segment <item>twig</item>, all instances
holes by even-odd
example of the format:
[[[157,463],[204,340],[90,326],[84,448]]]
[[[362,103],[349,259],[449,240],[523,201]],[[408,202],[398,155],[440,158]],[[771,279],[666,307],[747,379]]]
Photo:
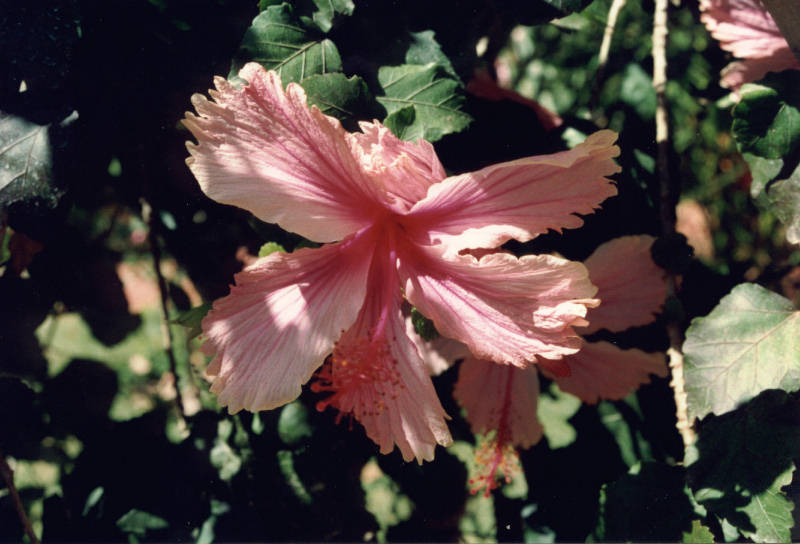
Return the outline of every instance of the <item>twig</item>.
[[[176,402],[179,413],[185,420],[184,406],[180,389],[179,378],[177,371],[177,362],[174,354],[172,334],[169,325],[169,293],[166,281],[161,271],[161,253],[157,233],[158,228],[152,207],[145,198],[140,198],[143,219],[148,226],[148,239],[160,293],[161,305],[163,316],[162,330],[164,339],[165,350],[175,382]]]
[[[613,0],[608,13],[598,59],[598,65],[593,85],[592,93],[590,101],[590,110],[595,111],[604,76],[605,70],[609,56],[611,44],[618,16],[621,10],[624,6],[626,0]]]
[[[0,471],[8,489],[13,503],[23,527],[25,533],[33,544],[39,544],[40,542],[34,531],[29,519],[25,511],[17,490],[14,483],[13,475],[13,471],[6,461],[2,450],[0,450]]]
[[[668,29],[667,23],[668,7],[668,0],[655,0],[653,36],[653,84],[657,98],[657,105],[655,121],[656,125],[657,165],[660,199],[659,207],[662,236],[674,235],[676,222],[675,207],[679,190],[677,179],[673,180],[670,174],[670,149],[668,112],[666,92],[667,75],[666,45]],[[695,434],[688,419],[687,398],[684,385],[683,358],[681,351],[682,337],[679,325],[674,319],[667,323],[670,347],[668,351],[672,373],[672,385],[676,406],[677,427],[686,448],[695,441]],[[667,278],[667,286],[668,296],[675,297],[677,290],[676,276],[670,273]]]
[[[764,5],[772,16],[782,34],[787,41],[794,56],[800,61],[800,12],[796,0],[762,0]]]

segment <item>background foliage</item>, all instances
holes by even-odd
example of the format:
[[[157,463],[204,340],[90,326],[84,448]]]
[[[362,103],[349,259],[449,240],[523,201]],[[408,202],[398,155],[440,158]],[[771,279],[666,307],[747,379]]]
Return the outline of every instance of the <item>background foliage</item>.
[[[475,440],[451,396],[455,375],[452,369],[435,380],[456,443],[425,465],[404,464],[398,452],[382,457],[357,425],[335,424],[331,412],[316,412],[313,392],[277,411],[229,416],[216,407],[202,374],[207,361],[191,328],[204,310],[187,311],[226,294],[232,275],[250,256],[307,242],[203,196],[184,163],[188,133],[179,123],[193,92],[205,92],[216,74],[235,78],[238,67],[252,59],[303,85],[311,101],[353,130],[357,120],[379,118],[402,138],[432,140],[448,172],[462,172],[503,160],[563,149],[603,125],[620,132],[622,174],[617,176],[619,193],[580,229],[507,246],[517,253],[554,251],[582,260],[601,242],[622,234],[659,233],[651,49],[652,2],[630,0],[621,12],[603,79],[598,78],[597,54],[610,4],[609,0],[321,1],[64,0],[5,3],[0,11],[0,341],[0,450],[11,462],[22,501],[38,534],[51,541],[285,540],[404,541],[523,541],[646,540],[706,542],[729,540],[784,541],[796,538],[793,473],[800,450],[799,250],[800,192],[800,137],[796,73],[773,74],[734,103],[718,85],[718,73],[728,60],[703,28],[693,1],[669,8],[668,89],[674,176],[682,182],[679,222],[696,252],[689,260],[684,243],[664,240],[658,262],[683,276],[679,293],[656,324],[613,336],[618,346],[666,350],[665,322],[677,322],[684,331],[690,416],[698,421],[698,440],[686,452],[674,425],[675,404],[667,380],[656,381],[622,401],[586,406],[547,383],[538,408],[546,439],[522,454],[523,474],[488,497],[469,493]],[[494,69],[507,85],[562,116],[564,125],[548,131],[532,109],[518,102],[485,100],[466,91],[476,69]],[[25,538],[8,489],[0,487],[0,541]]]

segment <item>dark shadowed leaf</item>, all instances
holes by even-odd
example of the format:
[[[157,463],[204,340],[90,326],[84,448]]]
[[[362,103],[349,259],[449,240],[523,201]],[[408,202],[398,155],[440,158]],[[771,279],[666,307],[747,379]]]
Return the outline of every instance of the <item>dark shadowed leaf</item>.
[[[648,463],[641,465],[635,465],[629,473],[615,482],[603,486],[600,500],[601,504],[598,525],[595,533],[599,540],[652,541],[656,540],[671,541],[680,541],[684,532],[691,530],[691,521],[694,514],[693,508],[685,487],[684,472],[682,468]]]
[[[312,75],[339,72],[342,68],[340,56],[335,45],[319,33],[305,28],[288,3],[277,6],[271,6],[254,18],[251,26],[247,29],[239,49],[233,59],[229,78],[235,78],[243,65],[252,61],[260,63],[268,69],[275,70],[279,73],[284,84],[294,81],[298,82]]]
[[[282,410],[278,422],[278,434],[285,444],[294,446],[312,435],[313,431],[308,418],[308,411],[302,403],[296,401],[286,405]]]
[[[461,110],[464,102],[463,87],[440,66],[434,64],[422,65],[406,65],[391,67],[386,66],[379,69],[378,78],[384,94],[376,98],[386,109],[389,115],[386,125],[400,128],[401,133],[397,136],[407,140],[422,138],[431,141],[436,141],[446,134],[463,130],[468,126],[472,119],[470,115]],[[391,119],[392,114],[409,107],[413,108],[413,119],[408,110]]]
[[[785,156],[795,149],[800,142],[800,111],[781,97],[776,90],[761,86],[751,86],[742,90],[742,99],[733,111],[734,118],[732,127],[741,151],[753,153],[768,159],[777,159]]]
[[[410,38],[405,57],[406,64],[426,65],[432,63],[436,64],[442,67],[454,78],[458,77],[449,58],[443,52],[439,44],[436,40],[434,31],[430,30],[416,32],[409,32],[409,38]]]
[[[590,4],[593,0],[541,0],[545,3],[557,9],[565,14],[567,14],[581,10]]]
[[[735,408],[765,389],[772,388],[794,391],[800,389],[800,312],[794,311],[791,301],[754,284],[741,284],[734,288],[707,317],[694,319],[687,332],[683,348],[686,358],[686,387],[690,420],[712,413],[722,414]]]
[[[745,535],[757,541],[780,542],[789,540],[789,530],[792,525],[791,511],[794,506],[779,490],[790,482],[793,469],[793,459],[800,455],[800,404],[781,390],[768,390],[735,411],[704,421],[700,427],[698,440],[694,447],[688,450],[686,458],[690,484],[694,490],[697,501],[711,513],[723,518]]]

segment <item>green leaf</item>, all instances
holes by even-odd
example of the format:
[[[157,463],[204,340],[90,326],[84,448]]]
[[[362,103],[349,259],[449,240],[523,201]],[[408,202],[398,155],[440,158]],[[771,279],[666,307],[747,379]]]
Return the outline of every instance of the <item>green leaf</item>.
[[[294,466],[294,457],[292,452],[288,450],[279,450],[276,454],[278,459],[279,469],[281,473],[284,477],[287,484],[298,499],[305,504],[311,504],[312,498],[302,481]]]
[[[305,29],[288,4],[277,6],[270,6],[256,17],[245,33],[240,47],[233,60],[229,79],[235,79],[240,68],[249,61],[258,62],[268,69],[277,71],[280,75],[283,83],[298,82],[312,75],[338,72],[342,70],[341,60],[337,49],[333,42],[310,30]]]
[[[343,16],[349,16],[353,13],[355,6],[352,0],[313,0],[314,7],[316,8],[310,20],[323,32],[328,33],[334,25],[336,18]]]
[[[751,523],[755,526],[755,530],[740,530],[744,536],[758,542],[791,542],[791,529],[794,524],[792,513],[795,505],[781,492],[781,488],[791,483],[794,467],[793,465],[775,480],[769,489],[753,497],[749,504],[739,510],[748,515]]]
[[[642,119],[652,119],[655,113],[656,107],[656,96],[650,75],[646,72],[637,64],[631,63],[626,68],[623,76],[619,99],[633,108]]]
[[[684,532],[691,530],[691,520],[694,515],[693,508],[685,486],[685,476],[683,468],[651,463],[633,466],[629,473],[613,483],[604,485],[601,492],[600,511],[595,535],[598,540],[609,541],[679,541]]]
[[[710,544],[715,542],[714,535],[708,528],[704,526],[700,520],[693,520],[692,522],[691,531],[683,532],[681,541],[686,544]]]
[[[42,126],[13,115],[0,112],[0,207],[6,207],[16,202],[31,199],[41,199],[53,208],[64,192],[53,186],[52,154],[49,125]]]
[[[259,247],[258,257],[261,258],[265,257],[273,253],[278,252],[285,253],[286,251],[283,246],[275,242],[268,242]]]
[[[414,140],[421,138],[431,141],[436,141],[446,134],[460,131],[466,128],[472,120],[471,116],[461,110],[464,102],[463,88],[460,83],[449,75],[441,66],[430,64],[422,66],[406,64],[394,67],[380,67],[378,77],[384,96],[378,96],[377,100],[385,107],[389,115],[386,120],[387,127],[397,126],[403,131],[397,136],[407,140]],[[403,109],[407,110],[392,118],[392,114]],[[413,119],[410,114],[409,107],[413,108]]]
[[[212,307],[212,302],[206,302],[198,306],[190,309],[169,321],[171,323],[183,326],[189,329],[187,333],[188,338],[194,338],[202,332],[201,325],[202,321],[211,309]]]
[[[548,390],[539,395],[537,410],[537,416],[544,428],[544,434],[551,449],[563,448],[573,443],[577,436],[574,427],[567,421],[577,412],[581,405],[580,401],[577,397],[562,392],[553,381]]]
[[[425,341],[431,341],[439,337],[439,335],[432,321],[427,318],[414,307],[411,308],[411,317],[415,332]]]
[[[282,410],[278,422],[278,433],[282,441],[288,445],[296,445],[306,438],[312,435],[313,430],[308,420],[308,411],[302,403],[296,401],[286,405]]]
[[[118,528],[124,532],[133,534],[139,536],[145,536],[148,530],[155,530],[167,528],[169,525],[165,519],[147,512],[136,509],[132,509],[117,520],[116,524]]]
[[[749,152],[768,159],[776,159],[786,156],[800,144],[800,111],[780,97],[775,89],[751,84],[742,90],[742,98],[733,110],[733,120],[732,129],[742,152]]]
[[[220,478],[225,481],[232,479],[238,472],[242,465],[241,457],[231,448],[227,441],[233,430],[233,425],[231,421],[227,420],[221,420],[218,424],[218,434],[215,440],[215,444],[210,453],[210,463],[218,470]]]
[[[686,387],[690,420],[712,413],[723,414],[768,388],[778,388],[788,391],[800,390],[800,312],[795,311],[790,301],[755,284],[739,284],[727,295],[707,317],[694,319],[686,334],[684,346]]]
[[[752,176],[751,189],[751,197],[757,200],[763,195],[767,187],[768,182],[774,179],[779,173],[783,166],[783,159],[766,159],[750,153],[743,153],[743,157],[748,164]]]
[[[455,79],[459,79],[455,71],[449,58],[445,55],[435,37],[435,32],[431,30],[416,32],[409,32],[409,42],[405,57],[405,63],[415,65],[425,65],[433,63],[440,66],[450,75]]]
[[[688,476],[697,501],[711,513],[725,520],[745,534],[774,535],[786,530],[787,523],[781,520],[790,517],[791,504],[780,495],[780,488],[790,482],[794,459],[800,456],[800,402],[782,391],[773,389],[764,392],[735,411],[703,421],[699,428],[698,441],[686,453]],[[789,541],[780,537],[778,541]]]
[[[301,83],[306,91],[309,102],[315,105],[324,113],[343,121],[366,119],[372,119],[380,115],[380,108],[376,103],[364,80],[356,76],[348,78],[342,73],[325,74],[315,75],[305,78]]]
[[[564,13],[567,14],[583,10],[587,6],[593,1],[591,0],[541,0],[544,2]]]
[[[747,162],[752,176],[751,195],[759,206],[773,214],[787,226],[786,237],[789,242],[795,244],[800,244],[800,165],[788,178],[772,182],[782,170],[784,163],[783,159],[767,159],[745,152],[743,156]]]

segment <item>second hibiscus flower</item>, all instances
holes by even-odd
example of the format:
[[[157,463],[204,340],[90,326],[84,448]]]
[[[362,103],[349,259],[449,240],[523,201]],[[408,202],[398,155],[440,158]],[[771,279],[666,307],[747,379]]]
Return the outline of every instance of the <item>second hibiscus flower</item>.
[[[451,440],[444,414],[402,311],[406,299],[434,323],[440,333],[465,343],[477,358],[524,367],[538,360],[555,360],[577,352],[582,342],[571,327],[585,325],[587,306],[596,306],[595,291],[583,264],[549,256],[514,257],[500,252],[479,258],[458,253],[464,249],[493,248],[513,238],[524,242],[550,229],[575,228],[583,223],[576,213],[589,214],[617,190],[607,176],[620,170],[612,159],[619,153],[614,132],[600,131],[570,151],[497,164],[475,172],[448,177],[429,142],[401,142],[378,122],[361,124],[362,133],[347,133],[338,121],[307,105],[302,87],[291,83],[285,91],[277,74],[251,62],[238,75],[249,83],[241,88],[217,77],[211,101],[198,94],[192,98],[198,115],[188,114],[184,122],[199,143],[189,145],[189,165],[204,192],[214,200],[246,209],[259,218],[327,246],[266,256],[236,275],[230,295],[217,301],[202,324],[208,352],[216,354],[207,371],[214,379],[211,388],[228,411],[273,409],[298,397],[305,382],[325,363],[312,388],[330,394],[321,404],[352,415],[386,454],[396,445],[405,459],[432,460],[436,444],[448,445]]]

